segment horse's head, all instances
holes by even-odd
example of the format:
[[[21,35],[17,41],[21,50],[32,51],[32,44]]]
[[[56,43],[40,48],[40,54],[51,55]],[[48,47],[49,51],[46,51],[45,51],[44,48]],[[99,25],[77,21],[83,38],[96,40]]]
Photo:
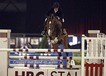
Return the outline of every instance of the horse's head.
[[[51,37],[55,36],[53,37],[55,37],[57,32],[59,32],[56,30],[60,30],[62,26],[61,21],[57,19],[57,16],[56,18],[53,14],[49,16],[48,15],[46,23],[47,31],[47,35]]]

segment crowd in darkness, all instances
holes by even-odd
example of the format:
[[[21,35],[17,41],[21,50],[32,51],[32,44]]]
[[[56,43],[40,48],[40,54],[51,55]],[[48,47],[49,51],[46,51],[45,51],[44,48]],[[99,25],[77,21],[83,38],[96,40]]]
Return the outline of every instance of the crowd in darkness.
[[[44,20],[46,12],[49,10],[53,3],[53,2],[58,1],[63,9],[65,22],[64,23],[69,34],[78,34],[87,33],[87,30],[90,29],[99,29],[103,32],[106,33],[106,29],[105,31],[106,25],[105,19],[106,17],[106,9],[105,11],[106,4],[105,6],[106,1],[104,0],[95,0],[97,1],[91,0],[59,0],[24,0],[23,4],[23,8],[22,6],[19,6],[15,5],[21,10],[17,10],[17,9],[10,1],[10,5],[4,10],[1,9],[5,7],[0,7],[0,28],[4,28],[7,29],[7,28],[12,30],[12,32],[17,33],[35,33],[40,34],[42,32],[44,24]],[[0,1],[0,5],[2,3],[4,3]],[[8,10],[10,8],[13,10]],[[22,2],[20,0],[18,1]],[[14,0],[9,0],[12,1]]]

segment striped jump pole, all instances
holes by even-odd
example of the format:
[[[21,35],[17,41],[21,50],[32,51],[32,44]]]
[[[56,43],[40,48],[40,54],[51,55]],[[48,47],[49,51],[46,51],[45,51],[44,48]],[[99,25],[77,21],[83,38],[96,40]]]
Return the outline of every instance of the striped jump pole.
[[[14,65],[16,64],[9,64],[7,63],[11,60],[8,59],[15,59],[19,58],[19,60],[26,59],[27,60],[28,59],[32,60],[43,59],[47,59],[45,58],[49,59],[54,60],[52,59],[56,60],[57,59],[62,60],[66,59],[65,60],[69,59],[70,61],[72,58],[73,57],[69,57],[63,56],[65,57],[59,56],[56,57],[55,55],[54,57],[50,56],[50,53],[58,53],[64,52],[68,53],[73,52],[80,52],[80,49],[0,49],[0,57],[1,55],[0,60],[0,68],[4,68],[0,70],[0,72],[1,76],[8,76],[8,73],[9,65],[12,66],[18,66],[18,64]],[[48,55],[44,54],[46,55],[36,56],[30,56],[29,54],[29,56],[25,54],[24,56],[18,56],[20,57],[16,56],[10,56],[9,57],[10,53],[17,53],[15,54],[20,53],[49,53]],[[72,66],[71,67],[70,63],[66,65],[61,64],[59,65],[48,65],[47,64],[48,69],[50,66],[54,68],[54,67],[57,68],[71,68]],[[27,66],[32,67],[43,67],[47,65],[45,65],[31,64],[19,64],[19,66],[26,66],[27,69]]]

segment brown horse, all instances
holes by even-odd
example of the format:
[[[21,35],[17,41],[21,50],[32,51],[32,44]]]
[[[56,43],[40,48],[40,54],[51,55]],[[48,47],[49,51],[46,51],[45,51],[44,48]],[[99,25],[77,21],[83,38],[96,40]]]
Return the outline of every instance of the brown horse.
[[[67,33],[65,29],[64,30],[66,33],[66,35],[62,35],[62,24],[60,20],[58,19],[59,18],[53,15],[50,16],[49,17],[48,15],[47,20],[45,24],[46,27],[44,28],[47,30],[46,35],[50,40],[51,45],[53,49],[58,49],[58,45],[61,44],[63,45],[65,49],[68,48],[68,37]]]

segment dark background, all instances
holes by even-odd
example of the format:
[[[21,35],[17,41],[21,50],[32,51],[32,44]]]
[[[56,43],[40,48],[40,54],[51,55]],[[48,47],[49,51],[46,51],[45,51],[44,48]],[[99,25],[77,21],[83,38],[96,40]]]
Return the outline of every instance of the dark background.
[[[58,1],[60,4],[63,10],[65,19],[65,26],[68,33],[69,34],[75,34],[79,35],[83,34],[87,34],[87,32],[89,29],[92,30],[101,30],[101,32],[106,33],[106,1],[104,0],[0,0],[0,29],[4,28],[5,29],[11,29],[12,31],[12,33],[31,33],[40,34],[43,29],[44,20],[46,12],[50,9],[53,3],[54,2]]]

